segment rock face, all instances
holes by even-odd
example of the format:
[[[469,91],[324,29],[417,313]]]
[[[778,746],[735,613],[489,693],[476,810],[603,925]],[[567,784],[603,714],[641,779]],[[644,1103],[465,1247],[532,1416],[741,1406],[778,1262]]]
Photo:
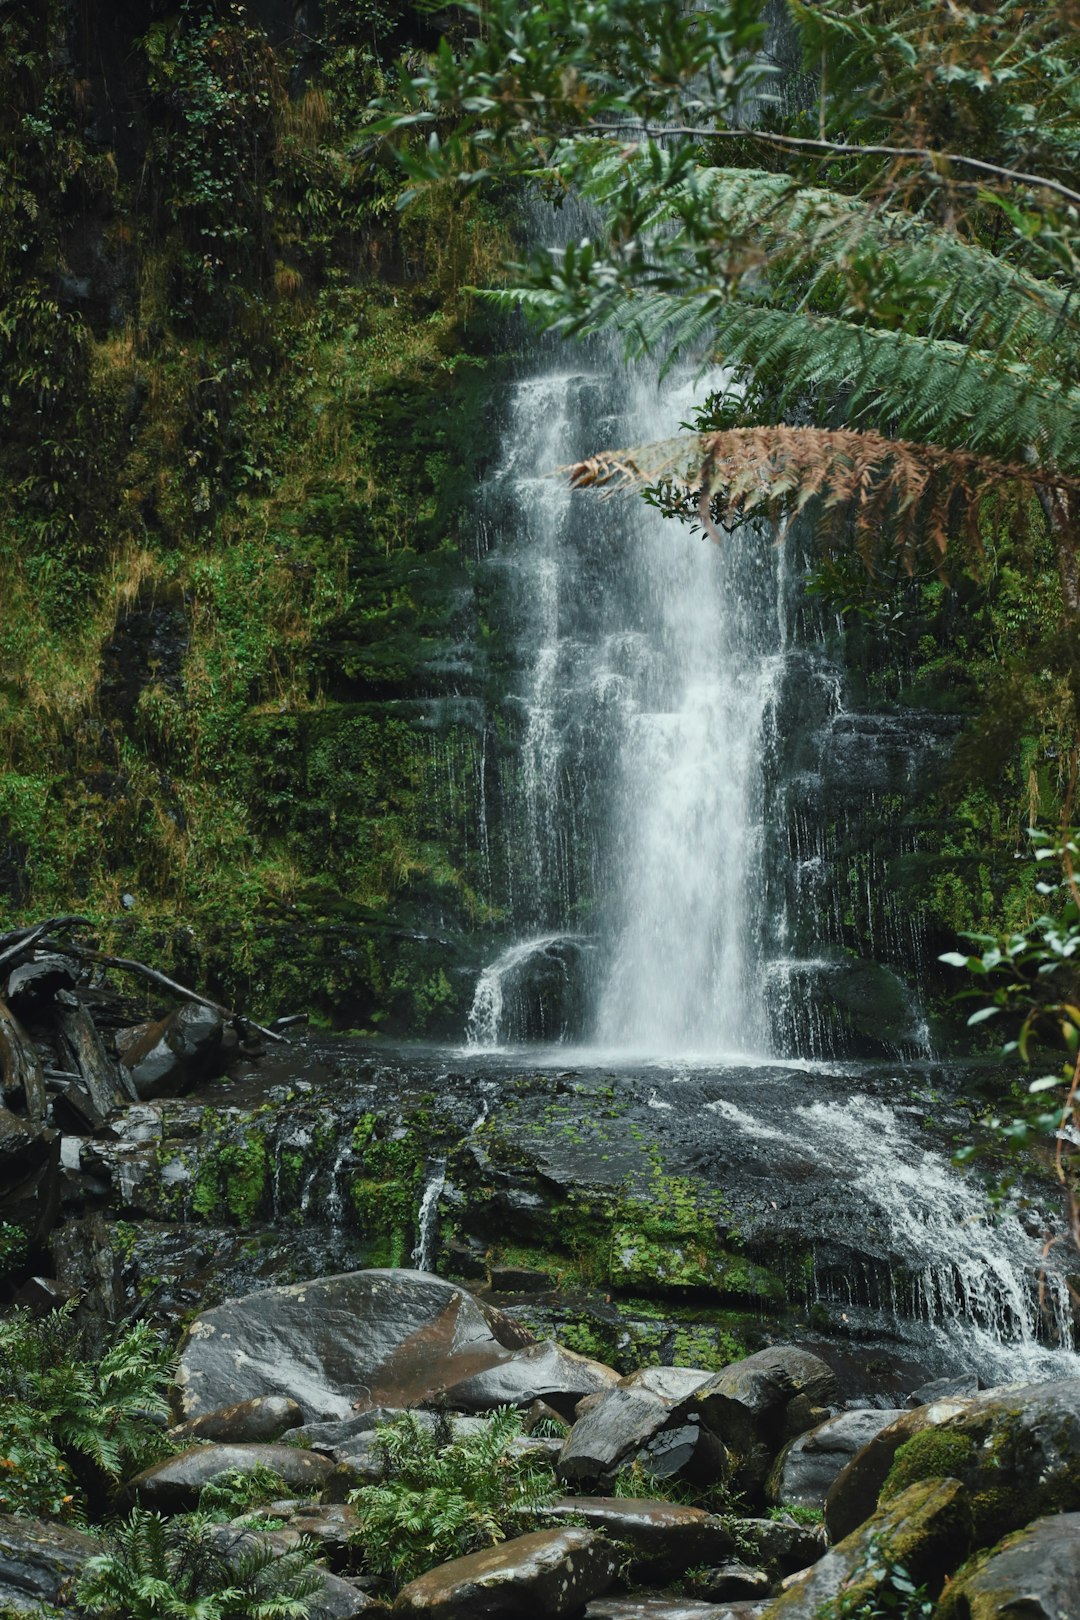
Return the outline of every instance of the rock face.
[[[175,1393],[184,1420],[237,1400],[273,1394],[294,1398],[307,1421],[343,1418],[367,1406],[412,1406],[509,1359],[509,1353],[530,1342],[529,1336],[505,1315],[481,1304],[463,1290],[426,1273],[389,1269],[349,1273],[289,1287],[269,1289],[208,1311],[194,1321],[180,1350]]]
[[[902,1565],[916,1584],[925,1583],[935,1595],[947,1574],[963,1560],[971,1541],[971,1516],[966,1490],[957,1480],[945,1479],[913,1485],[863,1526],[830,1550],[764,1610],[765,1620],[817,1620],[821,1607],[843,1590],[853,1609],[880,1590],[883,1555]]]
[[[867,1409],[844,1412],[832,1417],[790,1442],[774,1463],[766,1484],[767,1499],[776,1504],[823,1508],[828,1491],[843,1468],[879,1433],[903,1414],[896,1410]]]
[[[619,1373],[602,1363],[559,1346],[552,1340],[546,1340],[519,1351],[502,1363],[448,1388],[444,1397],[448,1405],[460,1410],[479,1412],[505,1405],[527,1406],[537,1399],[544,1400],[566,1419],[572,1418],[575,1406],[584,1397],[609,1389],[619,1381]]]
[[[226,1022],[217,1010],[189,1001],[163,1019],[119,1032],[116,1037],[117,1052],[139,1097],[143,1099],[180,1095],[218,1071]]]
[[[834,1538],[866,1518],[866,1504],[879,1492],[883,1503],[914,1481],[948,1476],[963,1481],[971,1493],[977,1544],[986,1546],[1040,1514],[1080,1510],[1080,1378],[1009,1390],[990,1390],[968,1401],[960,1401],[936,1423],[919,1418],[949,1406],[948,1401],[917,1409],[883,1430],[841,1473],[829,1494],[825,1515]]]
[[[101,1551],[101,1545],[96,1539],[62,1524],[0,1514],[0,1609],[16,1614],[38,1615],[41,1604],[53,1604],[61,1597],[63,1588],[78,1575],[89,1558]]]
[[[223,1443],[272,1442],[302,1422],[302,1411],[296,1402],[283,1396],[271,1395],[238,1402],[210,1411],[179,1426],[172,1431],[174,1438],[201,1440]]]
[[[610,1543],[587,1528],[570,1528],[535,1532],[442,1565],[408,1584],[396,1598],[392,1614],[411,1620],[515,1620],[561,1620],[578,1612],[585,1603],[609,1590],[615,1579],[620,1557]]]
[[[1080,1596],[1080,1513],[1065,1513],[1037,1521],[979,1560],[975,1569],[959,1579],[949,1590],[941,1606],[942,1620],[1065,1620],[1076,1613]]]
[[[125,1488],[125,1497],[147,1507],[173,1513],[187,1511],[197,1506],[199,1493],[206,1484],[231,1470],[250,1472],[260,1465],[277,1473],[288,1486],[303,1493],[320,1489],[333,1468],[331,1463],[319,1454],[287,1445],[198,1445],[147,1469],[130,1480]]]

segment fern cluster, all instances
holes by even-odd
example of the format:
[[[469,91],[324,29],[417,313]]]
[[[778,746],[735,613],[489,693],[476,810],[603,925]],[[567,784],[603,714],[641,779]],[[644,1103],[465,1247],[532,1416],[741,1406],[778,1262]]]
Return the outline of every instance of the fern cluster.
[[[84,1611],[103,1620],[305,1620],[322,1581],[311,1565],[313,1545],[303,1538],[286,1552],[279,1552],[267,1538],[242,1532],[231,1536],[205,1514],[184,1515],[167,1521],[157,1514],[138,1508],[112,1530],[107,1551],[89,1561],[78,1585],[78,1602]]]
[[[522,1434],[520,1416],[511,1408],[493,1411],[481,1431],[456,1437],[449,1416],[429,1428],[410,1412],[375,1430],[385,1477],[383,1483],[362,1487],[350,1497],[359,1519],[357,1536],[369,1569],[400,1586],[439,1564],[531,1529],[533,1517],[556,1496],[553,1472],[537,1454],[517,1454],[512,1445]]]
[[[0,1319],[0,1388],[6,1398],[0,1406],[0,1511],[78,1519],[85,1514],[87,1484],[117,1481],[167,1454],[170,1444],[162,1429],[168,1410],[164,1395],[171,1359],[147,1324],[138,1324],[121,1334],[97,1356],[91,1356],[69,1306],[40,1320],[22,1309]]]

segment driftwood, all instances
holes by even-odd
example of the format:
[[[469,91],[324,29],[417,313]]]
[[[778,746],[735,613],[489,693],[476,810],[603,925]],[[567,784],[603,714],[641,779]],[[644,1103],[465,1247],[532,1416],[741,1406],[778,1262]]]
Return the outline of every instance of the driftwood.
[[[45,1080],[42,1064],[36,1048],[6,1003],[0,999],[0,1081],[5,1096],[11,1096],[18,1092],[23,1094],[27,1116],[34,1121],[40,1121],[45,1118],[47,1103]]]
[[[0,952],[0,968],[35,948],[38,943],[48,934],[77,925],[92,927],[88,919],[73,915],[63,915],[50,919],[26,929],[18,930],[0,937],[0,944],[4,947]]]
[[[42,942],[45,948],[60,951],[72,957],[136,975],[184,999],[204,1006],[218,1013],[230,1022],[245,1024],[276,1043],[288,1044],[286,1037],[267,1028],[178,983],[160,972],[137,960],[116,957],[77,946],[64,946],[46,938]]]
[[[69,992],[61,991],[55,998],[58,1028],[63,1047],[81,1076],[81,1082],[97,1112],[104,1118],[115,1104],[118,1086],[129,1100],[138,1100],[137,1093],[122,1065],[110,1060],[100,1036],[89,1014],[76,997]]]

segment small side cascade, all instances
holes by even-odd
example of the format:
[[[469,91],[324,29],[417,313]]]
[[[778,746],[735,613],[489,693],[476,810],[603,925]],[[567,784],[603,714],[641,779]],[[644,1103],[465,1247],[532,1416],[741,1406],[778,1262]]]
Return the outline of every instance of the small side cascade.
[[[568,1003],[575,989],[571,968],[589,942],[576,935],[552,933],[515,942],[484,968],[478,978],[466,1028],[466,1050],[486,1050],[535,1038],[560,1039],[570,1019]]]
[[[446,1160],[440,1159],[430,1167],[426,1184],[419,1207],[417,1221],[417,1242],[412,1252],[413,1269],[424,1272],[430,1272],[434,1265],[436,1244],[438,1232],[438,1205],[445,1187]]]

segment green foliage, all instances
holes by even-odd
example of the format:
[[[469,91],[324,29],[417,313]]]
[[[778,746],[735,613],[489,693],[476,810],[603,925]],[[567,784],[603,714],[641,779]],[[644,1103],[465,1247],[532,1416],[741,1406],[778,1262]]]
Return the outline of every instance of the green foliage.
[[[905,1567],[886,1554],[872,1552],[868,1560],[855,1571],[851,1578],[852,1584],[865,1588],[866,1583],[872,1583],[874,1589],[869,1596],[854,1593],[840,1596],[822,1605],[815,1614],[815,1620],[929,1620],[935,1607],[924,1585],[914,1582]]]
[[[824,1514],[822,1509],[801,1504],[796,1504],[789,1506],[777,1506],[767,1509],[767,1517],[778,1522],[791,1521],[803,1526],[815,1527],[823,1523]]]
[[[146,1324],[135,1324],[96,1355],[89,1354],[69,1305],[40,1320],[21,1308],[0,1319],[0,1364],[4,1369],[6,1401],[0,1411],[0,1511],[78,1518],[85,1510],[84,1486],[100,1478],[114,1483],[165,1455],[170,1448],[161,1426],[169,1411],[163,1393],[171,1365],[167,1352]]]
[[[80,1608],[102,1620],[307,1620],[311,1599],[321,1586],[318,1573],[310,1568],[313,1546],[303,1539],[287,1551],[279,1553],[266,1538],[246,1533],[231,1535],[202,1514],[184,1515],[167,1522],[160,1515],[137,1508],[111,1531],[109,1550],[89,1562],[77,1588]]]
[[[265,1464],[257,1463],[253,1469],[230,1469],[215,1478],[202,1488],[199,1497],[199,1513],[216,1518],[231,1519],[254,1507],[288,1497],[291,1493],[282,1476]]]
[[[943,1433],[932,1427],[917,1434],[898,1448],[888,1475],[881,1489],[879,1500],[886,1503],[911,1485],[928,1479],[952,1477],[962,1477],[964,1468],[973,1460],[974,1442],[966,1435]]]
[[[515,1454],[510,1444],[522,1435],[520,1415],[506,1407],[490,1414],[482,1432],[454,1438],[452,1420],[448,1415],[429,1431],[411,1412],[375,1430],[385,1478],[383,1484],[363,1486],[350,1497],[359,1519],[357,1537],[369,1569],[401,1586],[428,1569],[532,1528],[531,1518],[557,1495],[549,1466],[535,1454]]]

